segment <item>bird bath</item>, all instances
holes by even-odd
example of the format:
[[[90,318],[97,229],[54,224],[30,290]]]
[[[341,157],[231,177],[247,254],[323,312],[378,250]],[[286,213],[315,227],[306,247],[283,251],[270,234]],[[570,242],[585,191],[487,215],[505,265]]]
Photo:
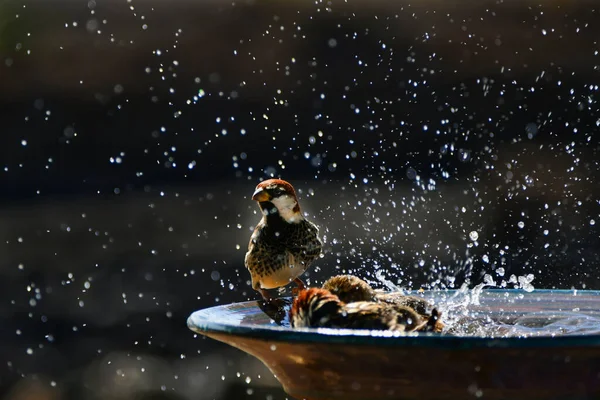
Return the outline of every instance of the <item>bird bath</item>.
[[[446,309],[450,320],[459,313],[468,314],[469,328],[458,317],[450,323],[453,335],[424,334],[401,336],[387,332],[323,329],[292,329],[287,321],[286,311],[290,303],[290,299],[279,299],[280,307],[268,307],[262,302],[251,301],[208,308],[194,312],[188,319],[188,326],[192,330],[240,349],[258,358],[273,372],[288,394],[299,399],[457,399],[481,397],[487,399],[570,399],[599,398],[600,394],[600,291],[548,290],[485,290],[478,294],[478,299],[460,310]],[[439,304],[456,304],[459,291],[425,292],[425,297]]]

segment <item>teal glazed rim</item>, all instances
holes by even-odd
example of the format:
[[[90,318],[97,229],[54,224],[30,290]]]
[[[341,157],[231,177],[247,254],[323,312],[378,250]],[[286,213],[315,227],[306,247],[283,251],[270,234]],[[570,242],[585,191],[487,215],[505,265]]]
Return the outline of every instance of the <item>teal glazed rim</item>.
[[[310,328],[296,329],[278,325],[262,311],[257,301],[249,301],[201,309],[191,314],[186,323],[191,330],[201,334],[216,333],[272,341],[294,343],[346,344],[374,346],[411,347],[428,347],[449,349],[496,348],[600,346],[600,334],[572,334],[561,336],[546,336],[493,338],[443,335],[427,333],[400,335],[387,332],[376,332],[364,330],[341,330],[324,328],[314,329]],[[476,311],[509,314],[524,312],[530,313],[541,312],[570,312],[576,309],[581,313],[600,317],[600,290],[569,290],[537,289],[531,292],[514,289],[488,289],[481,292],[479,306],[475,307]],[[441,296],[450,297],[457,293],[456,289],[447,291],[425,291],[426,298],[435,298]],[[289,298],[280,299],[289,303]]]

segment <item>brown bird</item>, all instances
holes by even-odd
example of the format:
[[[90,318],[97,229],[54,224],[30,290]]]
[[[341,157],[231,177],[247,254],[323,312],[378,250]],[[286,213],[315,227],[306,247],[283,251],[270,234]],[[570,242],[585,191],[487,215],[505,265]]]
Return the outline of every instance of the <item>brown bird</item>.
[[[417,312],[422,315],[426,315],[432,308],[431,304],[424,299],[420,297],[416,296],[407,295],[397,292],[386,292],[376,291],[376,295],[377,301],[386,303],[406,306],[412,308]]]
[[[339,275],[328,279],[327,281],[323,283],[322,288],[327,290],[338,297],[343,303],[349,303],[359,301],[377,301],[376,291],[365,281],[353,275]]]
[[[338,296],[341,301],[348,303],[358,301],[371,301],[408,306],[415,309],[419,314],[426,314],[431,305],[425,300],[419,297],[415,296],[406,295],[400,292],[386,292],[379,290],[375,290],[365,281],[353,275],[339,275],[328,279],[321,287]]]
[[[406,307],[415,311],[424,320],[430,320],[433,325],[431,330],[437,332],[441,332],[444,326],[440,319],[441,314],[436,309],[432,309],[431,304],[424,299],[416,296],[405,295],[399,292],[384,292],[379,290],[375,290],[365,281],[353,275],[338,275],[327,280],[322,287],[338,297],[343,303],[364,302],[370,302],[383,303],[400,307]]]
[[[289,319],[292,327],[334,327],[335,320],[342,311],[343,304],[337,296],[325,289],[313,288],[305,290],[301,290],[294,299],[289,312]]]
[[[385,330],[404,332],[423,330],[427,327],[428,321],[423,319],[411,308],[392,304],[361,301],[346,304],[328,290],[320,288],[313,288],[306,290],[302,290],[293,301],[289,316],[292,327],[307,327],[316,328],[320,327],[354,329]]]
[[[252,199],[258,202],[263,215],[251,237],[245,259],[245,264],[251,275],[253,289],[261,293],[265,300],[272,300],[267,290],[284,286],[293,281],[297,283],[299,291],[305,287],[299,277],[321,253],[322,247],[322,242],[318,235],[319,231],[317,226],[305,219],[299,205],[295,190],[289,182],[279,179],[269,179],[258,184],[253,195]]]

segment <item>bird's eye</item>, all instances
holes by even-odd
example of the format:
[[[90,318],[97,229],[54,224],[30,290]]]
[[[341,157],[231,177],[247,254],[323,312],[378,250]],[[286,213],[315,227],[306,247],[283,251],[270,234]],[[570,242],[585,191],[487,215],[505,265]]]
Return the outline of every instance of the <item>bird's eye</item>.
[[[269,187],[271,188],[267,188],[266,190],[273,198],[278,197],[284,194],[285,192],[285,190],[279,187]]]

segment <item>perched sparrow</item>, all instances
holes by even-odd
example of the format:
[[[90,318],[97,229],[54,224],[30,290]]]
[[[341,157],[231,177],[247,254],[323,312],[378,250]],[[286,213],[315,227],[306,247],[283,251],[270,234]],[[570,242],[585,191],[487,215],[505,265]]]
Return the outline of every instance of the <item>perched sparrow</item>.
[[[379,290],[375,290],[365,281],[353,275],[338,275],[327,280],[322,287],[339,297],[340,301],[347,303],[360,302],[370,302],[383,303],[403,308],[408,308],[414,310],[424,321],[431,321],[433,325],[431,329],[425,329],[437,332],[441,332],[444,326],[440,319],[440,313],[434,308],[430,314],[429,311],[432,307],[426,300],[416,296],[405,295],[399,292],[384,292]]]
[[[328,290],[320,288],[314,288],[306,290],[302,290],[293,301],[289,316],[292,327],[318,327],[398,331],[407,332],[423,330],[427,327],[428,321],[423,319],[411,308],[392,304],[361,301],[346,304]]]
[[[299,289],[303,289],[305,284],[298,278],[320,254],[322,249],[322,242],[318,235],[318,227],[305,219],[301,211],[294,188],[288,182],[278,179],[269,179],[258,184],[253,195],[252,199],[258,202],[263,215],[261,220],[256,227],[251,237],[245,259],[245,264],[251,275],[253,289],[259,291],[265,300],[271,300],[271,295],[265,290],[284,286],[293,281],[297,283]]]

